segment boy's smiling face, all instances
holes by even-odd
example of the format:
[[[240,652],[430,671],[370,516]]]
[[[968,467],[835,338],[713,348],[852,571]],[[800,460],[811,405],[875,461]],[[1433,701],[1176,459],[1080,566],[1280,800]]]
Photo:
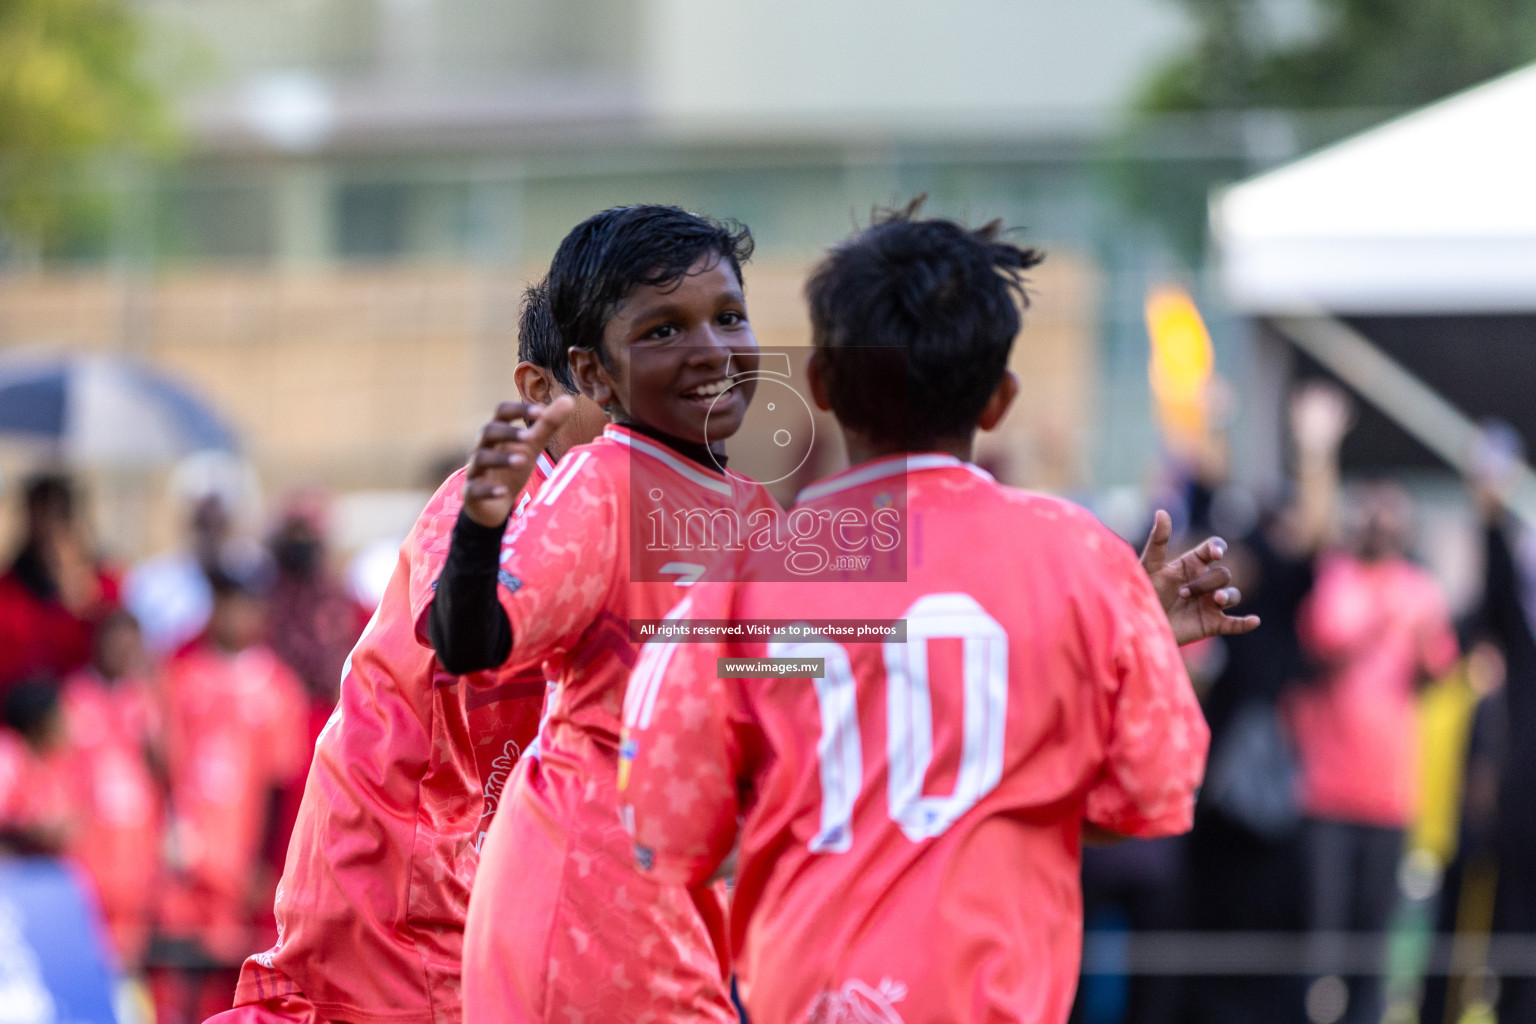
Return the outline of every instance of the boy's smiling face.
[[[741,286],[729,262],[712,253],[699,259],[680,280],[663,286],[642,285],[631,292],[605,326],[603,340],[608,365],[603,366],[593,353],[573,350],[572,366],[583,391],[601,404],[617,401],[616,420],[634,422],[686,441],[707,444],[725,440],[740,428],[755,387],[750,380],[732,387],[727,372],[749,368],[758,346],[748,319]]]

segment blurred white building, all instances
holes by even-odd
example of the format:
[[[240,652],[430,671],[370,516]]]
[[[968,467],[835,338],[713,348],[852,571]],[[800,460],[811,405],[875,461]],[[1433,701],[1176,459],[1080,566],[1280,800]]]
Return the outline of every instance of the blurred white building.
[[[197,52],[206,73],[183,86],[194,159],[169,199],[169,235],[157,247],[168,258],[268,260],[299,264],[336,259],[460,258],[516,261],[546,251],[575,219],[605,202],[664,198],[751,222],[766,248],[811,252],[845,232],[851,212],[924,188],[978,214],[1011,216],[1059,235],[1066,229],[1047,222],[1083,216],[1083,200],[1052,195],[1046,208],[1028,208],[1028,180],[967,183],[948,170],[970,164],[1042,172],[1088,158],[1118,122],[1139,81],[1190,31],[1172,0],[1099,0],[1087,5],[1047,0],[963,0],[941,5],[905,0],[582,0],[141,0],[167,53]]]

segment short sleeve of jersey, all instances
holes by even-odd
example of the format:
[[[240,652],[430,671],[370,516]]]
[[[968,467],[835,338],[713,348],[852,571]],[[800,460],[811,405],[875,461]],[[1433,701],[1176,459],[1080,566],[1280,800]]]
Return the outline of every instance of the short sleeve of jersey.
[[[736,837],[739,811],[738,780],[741,773],[744,724],[731,688],[735,680],[718,679],[717,659],[731,653],[724,644],[712,643],[650,643],[645,646],[631,676],[624,707],[625,725],[619,772],[621,818],[633,837],[638,866],[670,884],[695,885],[709,879],[731,851]],[[701,584],[667,618],[728,618],[731,584],[703,584]]]
[[[1210,735],[1164,612],[1149,579],[1130,548],[1105,532],[1099,599],[1085,608],[1085,614],[1102,616],[1099,622],[1085,624],[1085,636],[1106,638],[1110,646],[1107,686],[1107,729],[1103,770],[1087,797],[1086,820],[1119,834],[1144,838],[1181,833],[1192,825],[1195,795],[1203,776]]]
[[[626,528],[623,484],[611,466],[589,450],[578,449],[568,455],[510,528],[504,544],[498,596],[508,616],[514,638],[510,666],[536,666],[571,645],[604,610],[616,585],[624,583],[624,567],[620,565],[620,535]]]

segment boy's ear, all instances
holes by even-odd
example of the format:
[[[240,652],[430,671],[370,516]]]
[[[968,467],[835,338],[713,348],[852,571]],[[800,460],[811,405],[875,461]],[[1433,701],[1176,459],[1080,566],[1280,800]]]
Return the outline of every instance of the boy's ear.
[[[1019,392],[1020,385],[1016,374],[1010,370],[1005,370],[1004,376],[988,401],[977,421],[977,427],[984,431],[991,431],[1000,423]]]
[[[820,351],[812,352],[806,368],[806,373],[812,399],[817,408],[823,411],[830,411],[830,402],[824,377]]]
[[[524,402],[532,402],[547,405],[559,393],[555,388],[549,370],[525,360],[519,362],[514,371],[514,380],[518,391]]]
[[[569,351],[570,369],[580,391],[600,406],[605,407],[612,403],[616,396],[612,380],[606,368],[602,364],[596,351],[588,348],[572,347]]]

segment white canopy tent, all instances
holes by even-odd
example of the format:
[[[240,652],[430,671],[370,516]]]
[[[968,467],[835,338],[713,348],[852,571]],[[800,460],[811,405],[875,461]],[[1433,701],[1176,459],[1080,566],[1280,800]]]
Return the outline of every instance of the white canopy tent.
[[[1230,188],[1212,198],[1212,223],[1227,293],[1237,311],[1257,316],[1323,309],[1336,314],[1402,314],[1536,312],[1536,65],[1495,79]]]

